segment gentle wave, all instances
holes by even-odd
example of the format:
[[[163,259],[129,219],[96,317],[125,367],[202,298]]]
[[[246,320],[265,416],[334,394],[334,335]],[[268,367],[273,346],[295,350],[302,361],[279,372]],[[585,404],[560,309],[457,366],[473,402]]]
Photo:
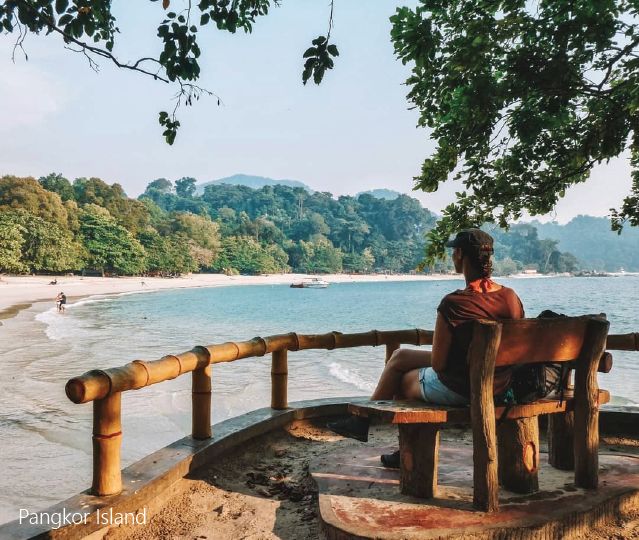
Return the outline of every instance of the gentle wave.
[[[337,362],[332,362],[329,367],[329,373],[340,381],[351,384],[357,388],[369,392],[375,391],[375,383],[368,381],[358,373],[358,370],[345,367]]]
[[[46,325],[45,334],[50,340],[60,340],[74,335],[73,322],[69,322],[70,318],[62,319],[55,306],[35,316],[35,320]],[[109,304],[117,301],[120,297],[157,292],[159,289],[149,289],[142,291],[133,291],[103,295],[95,295],[80,299],[72,303],[66,304],[66,312],[73,311],[94,304]],[[62,320],[67,320],[63,325]],[[79,329],[75,328],[76,332]]]
[[[56,324],[57,320],[61,315],[57,312],[57,308],[51,308],[36,315],[35,320],[42,323],[46,325],[44,332],[47,337],[52,340],[57,340],[62,339],[62,335],[58,334],[58,327]]]
[[[609,405],[614,406],[622,406],[626,407],[639,408],[639,403],[631,399],[619,396],[612,395],[610,400]]]
[[[103,302],[112,302],[117,300],[118,298],[126,296],[134,295],[151,293],[152,292],[156,292],[161,289],[154,289],[150,288],[152,289],[148,289],[137,291],[132,291],[117,293],[110,293],[107,295],[94,295],[84,298],[78,300],[71,304],[67,304],[67,308],[82,306],[88,304]]]

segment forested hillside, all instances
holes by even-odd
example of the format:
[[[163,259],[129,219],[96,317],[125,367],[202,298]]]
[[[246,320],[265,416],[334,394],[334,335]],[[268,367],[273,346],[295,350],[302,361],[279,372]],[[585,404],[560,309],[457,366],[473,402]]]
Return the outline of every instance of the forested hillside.
[[[579,254],[579,259],[583,267],[590,270],[615,272],[622,268],[628,271],[639,271],[639,227],[625,226],[621,235],[611,230],[610,219],[579,215],[564,226],[554,223],[545,223],[533,222],[539,233],[540,238],[552,238],[558,240],[561,249]]]
[[[206,186],[203,195],[197,195],[195,178],[181,178],[174,183],[162,178],[151,182],[138,200],[128,198],[119,184],[109,185],[97,178],[79,178],[71,182],[58,173],[39,178],[0,177],[0,271],[17,273],[101,271],[126,275],[191,272],[270,273],[291,271],[313,273],[346,272],[412,272],[423,259],[425,244],[424,235],[435,226],[435,216],[407,194],[388,200],[365,194],[335,198],[327,192],[310,193],[303,188],[284,185],[265,186],[258,190],[242,185],[213,184]],[[572,254],[559,252],[557,240],[539,239],[535,226],[515,225],[509,233],[491,230],[496,240],[495,274],[512,274],[526,267],[535,268],[542,272],[565,272],[579,269],[579,261]],[[450,260],[426,271],[451,271]]]

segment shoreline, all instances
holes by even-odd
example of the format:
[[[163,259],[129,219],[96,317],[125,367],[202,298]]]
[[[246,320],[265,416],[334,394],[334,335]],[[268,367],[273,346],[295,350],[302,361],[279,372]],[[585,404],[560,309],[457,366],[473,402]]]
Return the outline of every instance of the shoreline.
[[[98,295],[117,295],[125,293],[147,293],[168,290],[230,286],[273,285],[290,284],[311,276],[306,274],[277,274],[257,276],[228,276],[221,274],[190,274],[179,278],[101,277],[59,277],[56,285],[49,285],[53,276],[2,276],[0,280],[0,327],[3,320],[11,319],[35,303],[46,302],[54,303],[56,295],[62,290],[71,301]],[[332,283],[350,283],[414,281],[433,281],[462,279],[457,275],[367,275],[332,274],[320,276]]]
[[[178,278],[136,277],[90,277],[74,276],[70,277],[42,276],[14,276],[0,275],[0,327],[3,320],[11,319],[34,304],[42,302],[54,302],[58,292],[64,291],[68,299],[72,301],[98,295],[117,295],[125,293],[147,293],[168,290],[230,286],[271,285],[291,284],[315,275],[312,274],[274,274],[255,276],[212,274],[189,274]],[[329,274],[319,276],[332,283],[402,282],[462,280],[461,276],[456,274],[413,275],[409,274],[375,274],[369,275],[347,274]],[[521,273],[509,276],[496,276],[496,280],[505,279],[539,279],[557,277],[575,277],[562,275],[526,274]],[[610,274],[610,277],[637,275],[636,273]],[[58,280],[56,285],[49,284],[53,277]]]

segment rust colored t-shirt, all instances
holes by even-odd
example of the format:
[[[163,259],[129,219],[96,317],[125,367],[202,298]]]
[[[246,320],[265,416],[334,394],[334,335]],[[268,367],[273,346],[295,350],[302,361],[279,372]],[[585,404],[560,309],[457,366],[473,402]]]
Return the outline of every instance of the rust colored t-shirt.
[[[451,327],[453,336],[445,370],[438,373],[439,380],[451,390],[465,397],[470,397],[470,374],[467,359],[467,355],[472,337],[472,322],[477,319],[518,319],[524,317],[524,309],[520,299],[514,291],[506,286],[498,290],[484,293],[474,291],[469,288],[462,290],[458,290],[444,297],[437,310]],[[497,395],[506,390],[510,382],[512,367],[498,367],[495,371],[493,392]]]

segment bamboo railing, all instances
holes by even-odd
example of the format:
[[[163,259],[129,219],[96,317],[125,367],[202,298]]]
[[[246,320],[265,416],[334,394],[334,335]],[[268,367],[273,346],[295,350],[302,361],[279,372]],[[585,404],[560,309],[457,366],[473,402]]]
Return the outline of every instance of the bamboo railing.
[[[271,408],[278,410],[287,408],[288,369],[287,362],[288,351],[319,349],[331,350],[336,349],[386,345],[385,360],[389,360],[393,352],[404,344],[420,345],[432,345],[433,331],[411,329],[390,331],[372,331],[363,333],[345,334],[338,332],[316,335],[305,335],[293,333],[256,338],[242,342],[230,342],[207,346],[197,346],[189,351],[176,355],[167,355],[158,360],[148,362],[137,360],[123,366],[102,370],[92,370],[67,382],[65,389],[68,399],[77,404],[93,402],[93,478],[91,493],[98,496],[115,495],[122,491],[120,451],[122,437],[121,422],[121,394],[126,391],[139,389],[192,372],[192,437],[196,439],[211,439],[211,365],[246,358],[263,356],[272,352],[271,381]],[[606,349],[639,351],[639,333],[608,335]]]

